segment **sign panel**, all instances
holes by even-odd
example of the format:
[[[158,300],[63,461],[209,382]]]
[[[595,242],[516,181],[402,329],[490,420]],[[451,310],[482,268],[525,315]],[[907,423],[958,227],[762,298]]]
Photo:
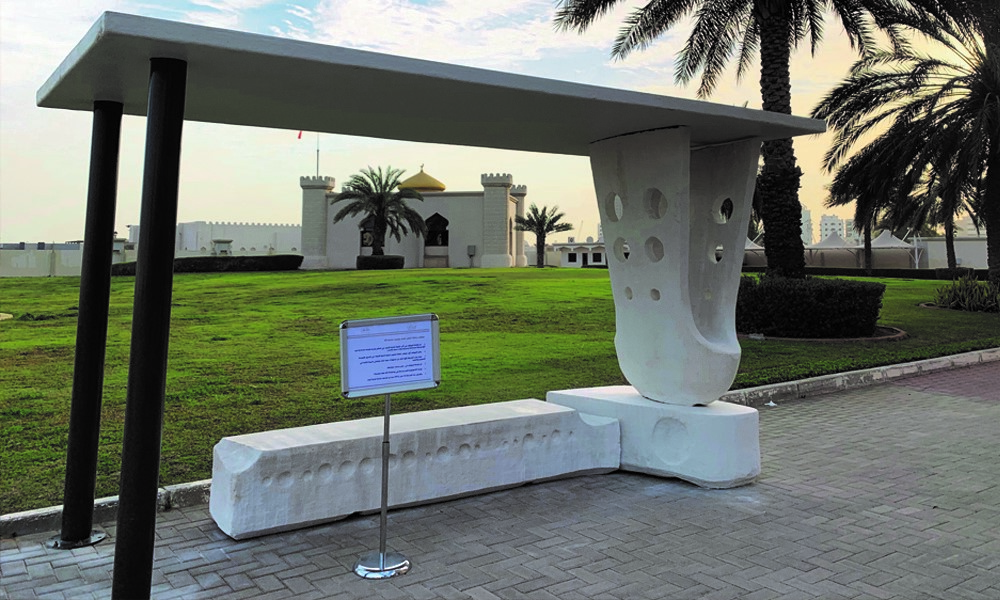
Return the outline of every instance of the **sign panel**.
[[[340,326],[341,378],[342,396],[352,398],[434,388],[440,384],[440,364],[438,318],[434,313],[393,317],[343,321]]]

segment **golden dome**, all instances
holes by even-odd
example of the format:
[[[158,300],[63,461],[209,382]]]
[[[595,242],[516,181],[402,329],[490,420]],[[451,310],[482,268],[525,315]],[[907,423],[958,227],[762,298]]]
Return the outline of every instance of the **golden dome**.
[[[440,192],[445,190],[446,186],[441,182],[435,178],[425,173],[422,165],[419,173],[410,177],[398,184],[398,189],[413,189],[420,192]]]

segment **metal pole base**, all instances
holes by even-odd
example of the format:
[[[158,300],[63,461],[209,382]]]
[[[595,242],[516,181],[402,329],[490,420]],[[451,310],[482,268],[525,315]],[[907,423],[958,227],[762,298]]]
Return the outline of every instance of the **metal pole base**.
[[[64,540],[58,535],[48,540],[46,543],[47,548],[66,550],[94,545],[107,538],[107,534],[99,530],[92,530],[90,536],[77,541],[68,541]]]
[[[404,574],[410,570],[412,564],[402,554],[394,552],[381,553],[377,550],[361,555],[354,568],[354,574],[366,579],[385,579]]]

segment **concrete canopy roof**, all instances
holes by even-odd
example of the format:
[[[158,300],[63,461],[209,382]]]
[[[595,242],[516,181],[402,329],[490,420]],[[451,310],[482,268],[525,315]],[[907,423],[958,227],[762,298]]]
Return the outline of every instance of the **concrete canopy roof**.
[[[640,131],[680,126],[690,127],[693,146],[753,138],[773,139],[824,132],[825,124],[818,120],[684,99],[544,79],[135,16],[105,12],[37,93],[37,104],[42,107],[90,111],[97,100],[122,102],[126,115],[146,115],[150,58],[177,58],[188,62],[185,120],[353,135],[391,139],[586,156],[590,142]]]

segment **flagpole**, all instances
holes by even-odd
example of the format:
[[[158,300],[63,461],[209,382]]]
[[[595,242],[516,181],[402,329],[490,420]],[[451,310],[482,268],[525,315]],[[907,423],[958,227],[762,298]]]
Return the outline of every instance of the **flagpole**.
[[[320,144],[319,131],[316,134],[316,176],[319,177],[320,150]]]

